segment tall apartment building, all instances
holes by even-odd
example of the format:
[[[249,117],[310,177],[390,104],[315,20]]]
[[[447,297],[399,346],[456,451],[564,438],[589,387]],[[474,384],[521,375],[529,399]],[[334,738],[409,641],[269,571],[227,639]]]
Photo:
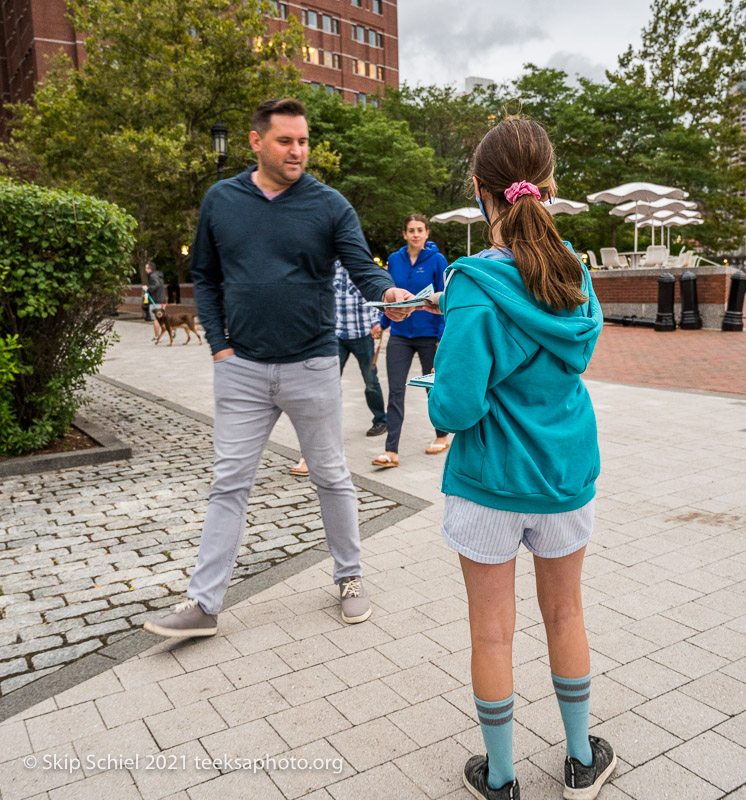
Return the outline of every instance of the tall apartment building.
[[[281,0],[276,3],[276,17],[270,25],[270,31],[277,30],[292,15],[302,22],[308,46],[304,50],[302,69],[305,80],[315,86],[324,86],[328,92],[341,94],[349,102],[376,103],[375,96],[383,93],[384,85],[399,86],[398,58],[397,13],[396,0],[295,0]]]
[[[276,13],[269,23],[270,33],[288,24],[284,21],[293,16],[303,23],[308,44],[299,63],[305,81],[342,95],[349,102],[372,103],[387,84],[398,88],[397,0],[283,0],[275,3]],[[44,78],[48,56],[62,48],[78,67],[85,58],[83,37],[75,32],[66,18],[65,0],[0,0],[0,104],[28,100],[33,94],[36,83]]]

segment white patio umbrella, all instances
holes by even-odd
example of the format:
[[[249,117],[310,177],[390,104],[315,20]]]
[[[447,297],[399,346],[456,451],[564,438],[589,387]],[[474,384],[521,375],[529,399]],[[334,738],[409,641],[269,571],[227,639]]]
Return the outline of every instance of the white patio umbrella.
[[[697,202],[679,199],[667,198],[661,198],[661,199],[649,202],[641,201],[631,201],[623,203],[610,210],[610,215],[624,216],[630,213],[651,214],[663,210],[671,211],[692,210],[697,210]]]
[[[638,207],[640,202],[648,203],[665,198],[682,200],[687,197],[688,193],[678,188],[643,182],[634,182],[618,186],[611,189],[594,193],[587,196],[589,203],[605,202],[615,205],[631,201],[635,202]],[[638,222],[635,222],[635,237],[634,248],[637,252]],[[637,206],[635,211],[640,211]]]
[[[568,214],[573,215],[589,211],[589,206],[585,203],[558,198],[554,198],[551,202],[542,203],[552,216],[560,214]]]
[[[467,225],[467,255],[470,255],[471,239],[471,232],[470,234],[471,225],[475,222],[485,222],[484,218],[478,207],[464,207],[450,211],[437,214],[431,217],[431,221],[439,223],[458,222]]]
[[[663,208],[648,215],[644,213],[633,214],[625,218],[625,222],[629,223],[633,222],[638,225],[647,224],[652,224],[653,232],[653,245],[654,243],[654,232],[656,226],[666,227],[666,221],[675,217],[680,218],[693,219],[702,221],[701,212],[694,210],[683,209],[676,211]],[[661,245],[662,243],[662,229],[661,231]]]
[[[667,236],[668,246],[670,250],[670,231],[672,227],[680,227],[691,224],[700,225],[705,221],[700,217],[685,216],[673,214],[675,215],[662,218],[651,217],[645,220],[639,221],[637,225],[644,226],[650,225],[654,227],[658,226],[667,228]],[[662,241],[662,229],[661,231],[661,243]]]

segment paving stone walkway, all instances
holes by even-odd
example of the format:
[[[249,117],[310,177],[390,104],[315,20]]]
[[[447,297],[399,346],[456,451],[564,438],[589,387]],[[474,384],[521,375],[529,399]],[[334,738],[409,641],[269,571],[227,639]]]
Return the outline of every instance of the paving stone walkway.
[[[2,695],[129,634],[156,610],[172,605],[183,597],[196,558],[209,487],[213,457],[210,424],[95,379],[88,390],[93,402],[85,408],[84,416],[112,431],[133,447],[133,459],[0,480],[0,507],[13,510],[3,514],[0,548],[0,689]],[[232,585],[323,542],[324,534],[316,492],[308,480],[287,474],[293,459],[269,449],[265,454],[249,504],[247,526],[232,579]],[[396,502],[358,487],[361,522],[369,521],[396,507]]]
[[[417,495],[433,505],[378,531],[363,541],[365,576],[374,606],[370,622],[346,627],[340,621],[328,558],[237,603],[221,615],[219,636],[203,642],[162,642],[72,688],[49,694],[0,725],[0,791],[4,800],[95,800],[108,795],[127,800],[469,800],[460,780],[465,758],[484,749],[470,693],[467,606],[457,558],[441,541],[439,476],[443,459],[423,454],[432,432],[426,422],[424,393],[409,392],[399,469],[374,474],[369,462],[383,444],[364,437],[369,420],[359,373],[348,367],[343,380],[346,449],[352,471]],[[596,527],[584,566],[583,589],[594,679],[591,692],[592,731],[612,741],[619,755],[618,769],[598,800],[746,800],[746,396],[724,397],[588,381],[598,417],[603,468],[598,484]],[[560,800],[563,753],[561,720],[552,688],[530,557],[523,551],[517,562],[518,619],[515,640],[515,758],[524,800]],[[105,373],[209,415],[212,366],[204,347],[152,348],[146,325],[118,325],[122,338],[104,366]],[[289,448],[294,444],[292,429],[281,420],[271,438]],[[255,771],[236,759],[264,759]]]
[[[725,332],[713,330],[677,330],[673,332],[659,332],[643,328],[629,328],[608,324],[603,329],[586,377],[638,385],[724,393],[746,396],[746,332]]]

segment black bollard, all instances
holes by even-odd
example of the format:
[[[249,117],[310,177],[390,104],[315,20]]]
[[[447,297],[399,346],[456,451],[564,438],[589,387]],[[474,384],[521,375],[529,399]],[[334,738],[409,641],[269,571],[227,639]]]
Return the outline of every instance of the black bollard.
[[[673,331],[677,328],[674,316],[674,301],[675,277],[669,273],[662,273],[658,279],[658,308],[654,326],[654,331]]]
[[[681,329],[694,330],[701,329],[703,325],[701,317],[698,310],[697,279],[696,275],[692,271],[687,271],[680,277],[681,305],[682,312],[679,325]]]
[[[746,273],[740,270],[732,273],[728,301],[728,305],[722,323],[722,331],[743,331],[743,313],[744,297],[746,294]]]

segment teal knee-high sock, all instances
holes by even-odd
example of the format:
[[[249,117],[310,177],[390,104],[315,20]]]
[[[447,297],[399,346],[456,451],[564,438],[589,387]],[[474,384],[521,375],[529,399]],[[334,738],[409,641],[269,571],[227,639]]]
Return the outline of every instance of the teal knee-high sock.
[[[558,701],[566,735],[567,745],[567,755],[578,760],[587,767],[592,763],[592,754],[588,738],[590,695],[590,684],[591,678],[590,673],[586,676],[579,678],[564,678],[552,674],[553,684]]]
[[[489,765],[488,784],[492,789],[498,789],[515,779],[515,774],[513,766],[513,719],[514,693],[506,699],[496,702],[483,701],[474,696],[476,707],[487,752]]]

